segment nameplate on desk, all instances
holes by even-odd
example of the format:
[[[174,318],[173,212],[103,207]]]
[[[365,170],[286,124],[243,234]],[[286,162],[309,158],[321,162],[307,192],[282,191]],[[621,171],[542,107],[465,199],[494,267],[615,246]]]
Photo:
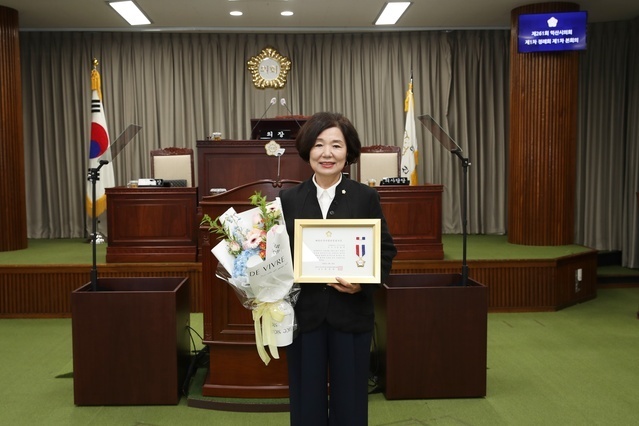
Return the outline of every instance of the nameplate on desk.
[[[380,184],[381,185],[408,185],[410,184],[410,180],[408,178],[404,177],[388,177],[381,179]]]
[[[261,130],[259,133],[259,139],[264,140],[278,139],[282,139],[286,140],[291,139],[291,130],[287,129],[286,130],[282,129],[278,129],[276,130]]]
[[[163,187],[164,185],[164,180],[162,179],[144,178],[140,178],[142,179],[138,179],[138,183],[137,186],[140,187]]]

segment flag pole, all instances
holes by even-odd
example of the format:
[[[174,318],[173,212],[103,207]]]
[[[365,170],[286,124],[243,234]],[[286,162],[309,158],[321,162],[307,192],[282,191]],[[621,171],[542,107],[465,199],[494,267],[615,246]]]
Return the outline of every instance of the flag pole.
[[[90,275],[92,291],[98,291],[97,256],[97,242],[98,244],[97,221],[98,223],[96,212],[97,191],[96,189],[97,183],[100,179],[100,169],[110,162],[106,160],[99,160],[99,165],[88,169],[88,179],[91,183],[92,191],[92,204],[91,208],[92,212],[92,234],[91,238],[92,248],[92,269]],[[99,75],[97,71],[98,60],[94,58],[93,60],[92,81],[92,86],[98,86],[98,91],[100,91],[100,84]]]
[[[100,160],[98,168],[89,168],[88,173],[88,179],[92,185],[92,198],[93,202],[92,209],[92,229],[93,233],[92,244],[92,255],[93,257],[91,275],[91,285],[93,291],[97,291],[97,251],[96,247],[97,243],[96,239],[97,235],[96,198],[96,184],[99,179],[99,170],[105,165],[109,163],[107,160]]]

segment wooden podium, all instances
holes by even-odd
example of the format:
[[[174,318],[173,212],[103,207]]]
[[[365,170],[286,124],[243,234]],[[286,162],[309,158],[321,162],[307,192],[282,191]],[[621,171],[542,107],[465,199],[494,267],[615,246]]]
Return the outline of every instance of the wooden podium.
[[[280,359],[273,359],[267,367],[261,360],[256,349],[253,321],[251,311],[243,307],[230,285],[214,276],[219,263],[210,250],[219,243],[216,234],[210,234],[208,227],[204,226],[200,228],[202,260],[202,277],[204,308],[204,342],[210,349],[209,371],[202,389],[203,396],[238,398],[288,398],[288,380],[285,348],[279,349]],[[258,190],[270,200],[275,198],[281,189],[297,185],[299,181],[285,180],[281,181],[261,180],[234,188],[220,195],[205,197],[200,204],[203,212],[214,219],[231,207],[240,212],[253,208],[248,200]],[[260,404],[261,409],[268,410],[267,405]]]
[[[228,190],[244,184],[266,178],[277,179],[279,170],[279,176],[284,176],[288,179],[304,180],[312,176],[312,170],[309,165],[300,158],[295,146],[295,142],[291,140],[278,140],[277,142],[285,151],[281,157],[270,156],[266,154],[265,146],[268,141],[260,140],[205,140],[196,142],[197,150],[198,176],[198,186],[200,190],[200,201],[206,196],[211,195],[211,189],[223,188]]]
[[[381,368],[380,375],[385,397],[391,399],[481,397],[486,395],[487,337],[487,320],[488,292],[486,287],[472,280],[468,280],[468,286],[460,286],[461,274],[391,274],[383,289],[376,294],[376,321],[378,332],[378,346]]]
[[[186,376],[190,358],[190,337],[188,329],[190,319],[188,278],[104,278],[98,279],[97,292],[93,290],[90,282],[71,293],[73,351],[74,401],[76,405],[145,405],[178,404],[181,395],[180,390]]]

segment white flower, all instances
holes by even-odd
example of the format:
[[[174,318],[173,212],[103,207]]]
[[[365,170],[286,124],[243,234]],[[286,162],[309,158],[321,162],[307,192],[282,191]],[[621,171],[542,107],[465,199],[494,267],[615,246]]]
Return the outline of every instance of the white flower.
[[[244,249],[250,250],[251,249],[257,248],[262,241],[262,235],[263,231],[259,230],[260,229],[253,228],[247,235],[243,245]]]

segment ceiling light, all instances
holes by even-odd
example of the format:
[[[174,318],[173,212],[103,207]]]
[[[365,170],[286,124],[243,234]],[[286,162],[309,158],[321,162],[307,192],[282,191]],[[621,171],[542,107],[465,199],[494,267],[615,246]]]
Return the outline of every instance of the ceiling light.
[[[385,6],[374,25],[394,25],[399,19],[412,2],[388,2]]]
[[[281,16],[292,16],[295,14],[291,11],[282,11],[281,14]]]
[[[243,12],[239,11],[231,11],[229,14],[232,16],[242,16],[243,14]]]
[[[109,2],[109,5],[119,14],[131,25],[147,25],[151,23],[150,21],[133,1],[117,1],[115,2]]]

